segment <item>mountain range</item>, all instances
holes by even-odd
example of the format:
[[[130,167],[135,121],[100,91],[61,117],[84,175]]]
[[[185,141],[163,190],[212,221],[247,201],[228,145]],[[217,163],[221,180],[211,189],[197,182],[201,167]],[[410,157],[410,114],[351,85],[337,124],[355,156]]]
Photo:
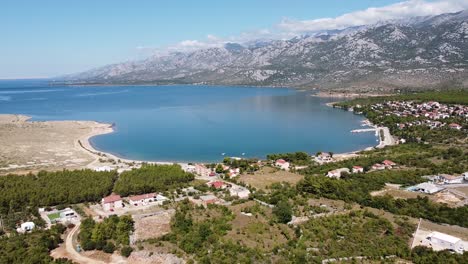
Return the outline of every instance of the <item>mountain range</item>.
[[[435,16],[417,17],[408,19],[385,21],[374,24],[335,30],[316,32],[286,40],[259,40],[246,43],[228,43],[221,47],[204,49],[188,52],[175,52],[165,55],[153,56],[144,60],[114,64],[63,77],[58,80],[74,84],[197,84],[222,85],[282,86],[339,90],[344,89],[353,89],[373,91],[381,90],[437,88],[452,87],[468,87],[468,10]]]

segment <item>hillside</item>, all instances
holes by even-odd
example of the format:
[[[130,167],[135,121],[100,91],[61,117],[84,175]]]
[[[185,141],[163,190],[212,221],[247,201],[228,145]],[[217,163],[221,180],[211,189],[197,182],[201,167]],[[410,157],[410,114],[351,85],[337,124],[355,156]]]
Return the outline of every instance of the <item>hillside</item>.
[[[70,83],[129,84],[207,84],[273,86],[287,86],[326,89],[342,89],[381,90],[409,88],[419,88],[468,87],[468,10],[462,12],[401,20],[381,22],[377,24],[332,31],[313,33],[287,40],[252,41],[246,44],[230,43],[218,48],[203,49],[191,52],[178,52],[162,56],[155,56],[142,61],[130,62],[110,65],[73,75],[67,76],[64,80]]]

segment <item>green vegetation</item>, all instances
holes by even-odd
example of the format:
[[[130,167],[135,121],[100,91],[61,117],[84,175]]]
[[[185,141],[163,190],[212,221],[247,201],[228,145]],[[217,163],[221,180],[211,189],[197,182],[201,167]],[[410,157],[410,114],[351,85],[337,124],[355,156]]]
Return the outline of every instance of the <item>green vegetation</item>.
[[[120,217],[113,215],[104,219],[104,222],[97,223],[91,218],[84,219],[81,224],[81,229],[79,235],[79,241],[83,250],[94,250],[92,249],[102,250],[107,253],[113,253],[118,246],[124,246],[122,249],[122,254],[130,254],[131,250],[126,247],[124,247],[129,245],[129,235],[134,230],[132,217],[126,215]]]
[[[7,227],[14,229],[17,222],[23,221],[31,219],[31,215],[37,215],[37,207],[42,206],[51,206],[63,204],[68,204],[84,202],[96,202],[111,192],[113,184],[117,176],[116,172],[97,172],[90,170],[79,170],[71,171],[66,170],[57,172],[47,172],[43,171],[35,175],[30,174],[25,176],[9,175],[0,178],[0,216],[2,216]]]
[[[251,263],[262,257],[254,250],[237,244],[223,238],[231,228],[230,222],[233,218],[233,214],[228,208],[223,206],[209,205],[208,208],[194,206],[187,201],[184,201],[179,204],[175,215],[171,224],[172,229],[170,234],[166,235],[161,239],[176,245],[187,254],[193,255],[195,260],[199,263],[233,263],[233,260],[238,263]]]
[[[356,211],[349,214],[313,219],[298,227],[296,232],[299,236],[289,242],[284,252],[283,249],[280,253],[292,263],[322,263],[323,259],[350,257],[364,256],[370,259],[379,259],[383,256],[396,256],[404,258],[409,257],[409,250],[407,244],[413,230],[407,223],[402,222],[397,232],[389,221],[366,211]]]
[[[19,263],[23,264],[48,263],[72,263],[71,261],[60,259],[54,261],[52,257],[49,256],[50,251],[58,247],[58,244],[62,242],[60,235],[67,229],[62,225],[55,225],[49,230],[36,230],[28,234],[13,234],[8,237],[0,237],[0,263]]]
[[[155,192],[162,192],[170,189],[184,186],[195,178],[193,174],[184,172],[179,165],[155,165],[145,164],[139,169],[135,169],[131,171],[127,171],[122,173],[116,182],[114,188],[114,192],[127,197],[128,195]]]
[[[258,159],[233,159],[229,157],[227,157],[223,159],[223,164],[227,165],[234,168],[239,168],[241,173],[247,172],[248,173],[252,173],[258,170],[259,168],[258,163],[257,165]],[[215,172],[219,173],[217,167]],[[222,165],[221,168],[222,170]]]
[[[311,162],[311,156],[304,152],[295,152],[293,153],[273,154],[271,154],[267,155],[267,159],[275,161],[279,159],[283,159],[295,165],[309,165]]]

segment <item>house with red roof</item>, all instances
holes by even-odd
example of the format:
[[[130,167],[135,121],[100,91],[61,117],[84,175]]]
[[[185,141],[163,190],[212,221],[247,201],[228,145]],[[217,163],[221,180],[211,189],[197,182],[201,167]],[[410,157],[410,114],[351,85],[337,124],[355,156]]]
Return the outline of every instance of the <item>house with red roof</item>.
[[[112,211],[117,208],[123,208],[123,204],[121,196],[116,194],[112,194],[108,196],[103,198],[101,202],[102,204],[103,209],[106,211]]]
[[[456,123],[451,123],[450,125],[449,123],[449,128],[454,129],[461,130],[462,128],[462,126]]]
[[[137,195],[128,197],[128,199],[129,203],[135,206],[139,206],[146,205],[157,200],[157,194],[155,193],[146,193],[148,194]]]
[[[281,169],[288,170],[289,170],[290,163],[286,161],[283,159],[278,159],[277,161],[276,159],[275,166]]]
[[[397,164],[390,160],[385,160],[381,163],[387,168],[391,168],[397,165]]]
[[[207,185],[216,189],[223,189],[230,186],[230,185],[225,182],[221,181],[211,181],[213,182],[208,182]]]
[[[353,166],[352,169],[352,173],[362,173],[364,172],[364,168],[360,166]]]

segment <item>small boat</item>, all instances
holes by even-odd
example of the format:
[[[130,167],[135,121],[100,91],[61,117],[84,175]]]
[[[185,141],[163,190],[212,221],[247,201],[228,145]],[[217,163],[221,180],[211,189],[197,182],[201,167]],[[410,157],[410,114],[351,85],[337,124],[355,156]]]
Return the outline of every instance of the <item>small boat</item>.
[[[240,154],[243,156],[246,154],[244,153]]]
[[[227,153],[223,153],[221,155],[223,156]]]

